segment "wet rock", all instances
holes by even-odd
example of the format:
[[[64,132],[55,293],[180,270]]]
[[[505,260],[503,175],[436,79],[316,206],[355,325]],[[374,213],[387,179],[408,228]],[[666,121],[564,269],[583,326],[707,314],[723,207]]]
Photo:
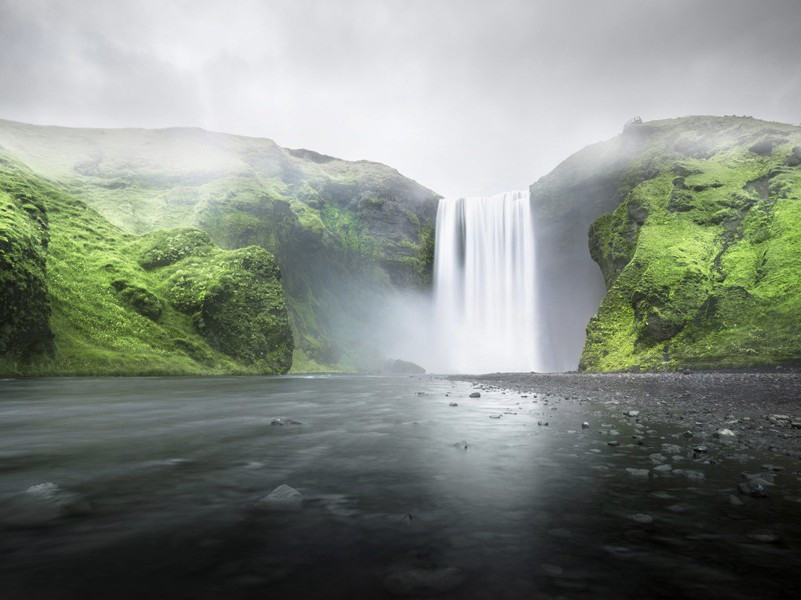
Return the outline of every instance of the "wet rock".
[[[624,414],[628,417],[634,418],[639,416],[640,412],[641,411],[635,410],[629,410]]]
[[[389,575],[383,581],[384,588],[392,595],[401,596],[420,596],[442,594],[455,590],[463,584],[466,579],[466,573],[461,569],[454,567],[446,567],[442,568],[428,568],[410,569]]]
[[[276,488],[269,494],[263,497],[257,501],[257,507],[260,508],[273,511],[297,511],[302,508],[303,498],[302,494],[297,490],[284,483]]]
[[[663,452],[666,454],[674,455],[682,453],[682,449],[679,445],[664,443],[661,447]]]
[[[666,457],[660,453],[654,453],[649,455],[649,458],[653,464],[659,464],[667,462],[667,457]]]
[[[693,432],[688,430],[689,431],[685,431],[682,435],[687,438],[691,438],[695,435],[694,434]]]
[[[64,517],[89,515],[93,510],[89,502],[80,495],[70,492],[51,482],[30,486],[25,492],[13,498],[9,505],[3,508],[2,522],[8,525],[18,527],[31,527],[45,525],[57,519]]]
[[[489,418],[492,419],[499,419],[503,416],[501,414],[497,414],[495,415],[490,415]]]
[[[660,490],[659,491],[655,491],[650,493],[649,495],[654,498],[661,499],[674,499],[675,497],[667,492]]]
[[[654,467],[653,471],[657,473],[662,475],[669,474],[672,470],[672,469],[671,465],[667,464],[661,464],[655,467]]]
[[[293,419],[289,418],[282,417],[278,417],[271,420],[271,426],[291,426],[302,425],[302,423]]]
[[[636,477],[648,477],[650,472],[648,469],[626,468],[625,471],[630,475]]]
[[[471,392],[473,393],[469,394],[469,398],[480,398],[481,396],[480,392]]]
[[[584,429],[588,429],[590,426],[591,425],[587,422],[583,422],[581,426],[583,430]]]
[[[670,506],[666,507],[666,509],[674,513],[680,514],[686,512],[687,508],[683,505],[678,503]]]
[[[713,437],[726,439],[727,438],[732,438],[736,437],[736,433],[730,429],[724,428],[725,429],[720,429],[713,433]]]
[[[742,500],[736,496],[730,494],[728,498],[729,498],[729,501],[730,505],[735,506],[743,506],[744,504]]]
[[[766,498],[771,495],[766,485],[763,485],[762,481],[758,479],[746,481],[738,484],[738,490],[741,494],[757,498]]]
[[[458,403],[454,402],[450,402],[449,405],[449,407],[457,407],[459,406]]]
[[[452,445],[455,447],[461,450],[467,450],[469,446],[467,442],[463,440]]]
[[[629,518],[634,521],[641,524],[649,524],[653,523],[654,519],[650,514],[642,513],[629,514]]]
[[[619,441],[615,440],[607,442],[607,445],[612,447],[616,447],[620,445]]]
[[[779,541],[779,536],[772,531],[768,530],[758,530],[749,533],[748,536],[752,540],[764,543],[775,543]]]
[[[746,480],[751,481],[757,480],[764,485],[769,486],[775,485],[775,478],[773,474],[768,472],[753,473],[753,474],[743,472],[742,475]]]

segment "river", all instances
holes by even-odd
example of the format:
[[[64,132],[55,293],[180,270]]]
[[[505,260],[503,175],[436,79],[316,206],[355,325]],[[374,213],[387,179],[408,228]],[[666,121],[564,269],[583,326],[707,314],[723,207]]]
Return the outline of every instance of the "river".
[[[61,378],[0,381],[0,597],[5,600],[119,598],[376,598],[438,594],[445,598],[794,598],[801,559],[801,486],[793,460],[722,446],[706,455],[692,451],[699,442],[666,425],[643,424],[605,404],[581,403],[553,396],[482,390],[476,399],[471,384],[430,377],[287,377],[267,378]],[[777,474],[771,498],[742,497],[736,491],[743,472],[760,472],[766,462]],[[272,511],[259,500],[284,483],[304,496],[298,511]]]

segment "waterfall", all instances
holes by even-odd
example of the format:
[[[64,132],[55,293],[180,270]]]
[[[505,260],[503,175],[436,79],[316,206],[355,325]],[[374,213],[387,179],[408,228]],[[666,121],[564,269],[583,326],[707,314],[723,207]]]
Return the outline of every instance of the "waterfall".
[[[480,198],[440,199],[437,216],[434,276],[436,327],[439,354],[446,370],[468,373],[538,370],[539,360],[537,344],[534,245],[533,225],[529,194],[527,190]]]

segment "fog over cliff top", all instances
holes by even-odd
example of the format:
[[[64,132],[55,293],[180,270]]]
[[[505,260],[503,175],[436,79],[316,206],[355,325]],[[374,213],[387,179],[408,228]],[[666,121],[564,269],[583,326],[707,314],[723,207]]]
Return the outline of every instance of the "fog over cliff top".
[[[286,147],[305,147],[342,158],[379,160],[445,195],[478,195],[523,188],[581,146],[616,135],[626,119],[639,114],[646,120],[690,114],[739,114],[792,123],[801,122],[801,73],[797,65],[801,16],[797,1],[681,0],[660,3],[637,0],[594,1],[344,0],[332,3],[307,0],[246,0],[224,3],[209,0],[115,1],[0,0],[0,118],[82,127],[148,127],[191,126],[270,138]]]

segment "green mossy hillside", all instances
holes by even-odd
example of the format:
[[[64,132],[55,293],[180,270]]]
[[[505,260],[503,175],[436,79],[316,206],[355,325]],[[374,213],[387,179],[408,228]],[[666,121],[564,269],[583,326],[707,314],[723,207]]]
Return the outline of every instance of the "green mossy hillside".
[[[49,190],[18,177],[0,181],[0,355],[24,360],[33,355],[50,351],[52,338],[49,322],[51,308],[47,288],[46,259],[49,240],[49,226],[43,199]],[[12,168],[9,162],[0,157],[0,169]]]
[[[676,369],[687,367],[738,367],[779,364],[801,360],[801,128],[743,118],[697,117],[643,124],[638,134],[645,140],[638,154],[619,181],[620,205],[591,224],[589,235],[591,255],[601,268],[608,292],[589,324],[580,369],[592,371]]]
[[[299,368],[316,370],[359,369],[358,348],[364,341],[341,335],[345,325],[371,318],[377,294],[429,286],[432,272],[434,219],[439,196],[387,166],[367,161],[345,161],[306,150],[284,149],[272,141],[184,128],[156,130],[123,129],[113,130],[42,127],[0,120],[0,144],[10,155],[59,188],[80,199],[125,232],[139,234],[180,227],[185,233],[143,251],[137,258],[146,269],[162,266],[204,249],[209,238],[224,250],[260,246],[275,256],[279,266],[299,353]],[[358,296],[351,293],[355,286],[365,291]]]
[[[216,247],[205,232],[185,228],[139,236],[124,232],[79,200],[63,192],[9,159],[0,163],[0,262],[2,282],[0,373],[10,375],[281,374],[291,367],[293,340],[276,261],[266,250],[254,247],[228,251]]]

